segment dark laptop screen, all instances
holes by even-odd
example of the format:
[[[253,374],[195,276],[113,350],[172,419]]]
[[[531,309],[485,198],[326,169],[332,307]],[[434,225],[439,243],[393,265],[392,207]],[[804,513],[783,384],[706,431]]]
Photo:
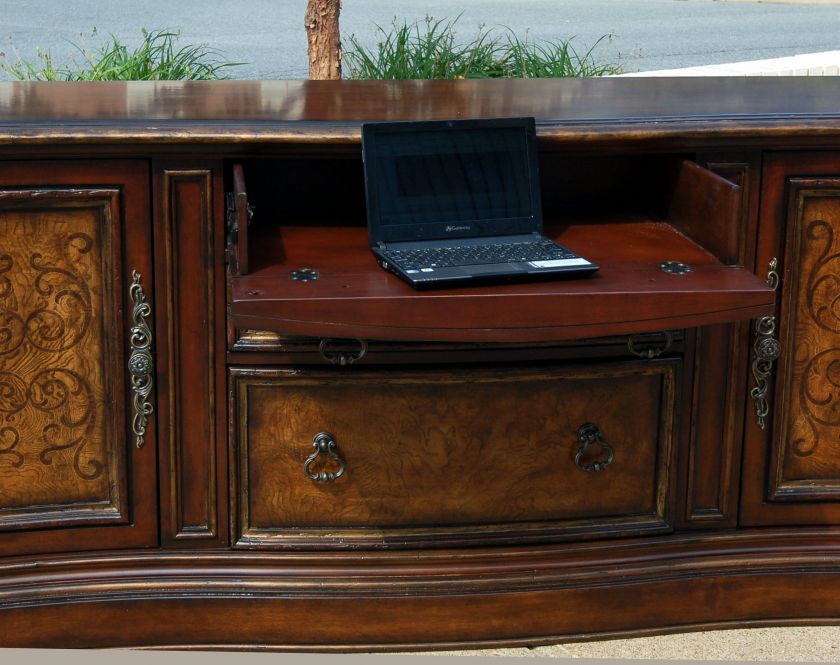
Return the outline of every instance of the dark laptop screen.
[[[441,237],[455,237],[541,231],[541,220],[536,218],[540,206],[533,203],[538,194],[533,181],[536,168],[529,128],[533,131],[533,119],[378,124],[372,133],[366,124],[364,135],[366,179],[368,190],[369,219],[382,240],[402,240]]]

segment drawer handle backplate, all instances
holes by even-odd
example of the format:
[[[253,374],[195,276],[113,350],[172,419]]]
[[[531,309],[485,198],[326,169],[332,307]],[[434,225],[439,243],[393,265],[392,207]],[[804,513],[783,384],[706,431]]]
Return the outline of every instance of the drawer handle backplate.
[[[776,334],[776,326],[777,320],[775,315],[761,317],[756,321],[753,351],[752,372],[755,380],[755,384],[750,391],[750,395],[754,401],[757,423],[761,429],[765,429],[770,410],[768,399],[769,384],[773,369],[773,364],[781,354],[781,346]],[[780,280],[777,257],[773,257],[770,262],[766,282],[772,289],[777,290]]]
[[[597,426],[591,423],[586,423],[578,429],[578,436],[581,444],[575,457],[575,463],[577,467],[583,471],[590,472],[599,472],[603,470],[613,462],[614,458],[614,451],[611,445],[604,441],[601,433]],[[582,463],[584,457],[590,455],[589,450],[592,446],[601,448],[601,454],[606,455],[606,459],[597,459],[594,461],[586,463]]]
[[[315,452],[308,457],[304,464],[304,472],[306,476],[312,480],[320,482],[330,482],[335,480],[344,474],[346,467],[346,462],[337,451],[335,438],[329,432],[321,432],[316,434],[313,440],[313,445]],[[312,465],[322,453],[330,456],[338,465],[338,470],[334,472],[318,471],[312,471]]]
[[[152,332],[146,319],[151,316],[152,310],[146,298],[141,282],[141,276],[137,271],[133,271],[129,293],[133,303],[133,324],[130,329],[130,343],[131,351],[128,362],[128,366],[132,392],[134,412],[132,422],[132,429],[135,436],[137,448],[141,448],[144,444],[148,421],[153,412],[153,405],[149,399],[153,386],[154,361],[152,354]]]

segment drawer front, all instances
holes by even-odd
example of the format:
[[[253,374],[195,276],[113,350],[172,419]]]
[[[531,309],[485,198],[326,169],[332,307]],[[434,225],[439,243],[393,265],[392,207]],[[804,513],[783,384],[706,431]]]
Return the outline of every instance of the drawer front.
[[[234,540],[239,546],[336,547],[364,545],[385,547],[498,542],[644,533],[671,529],[670,481],[676,361],[646,361],[587,368],[465,368],[459,371],[343,372],[233,369],[232,418],[238,461],[238,486]]]

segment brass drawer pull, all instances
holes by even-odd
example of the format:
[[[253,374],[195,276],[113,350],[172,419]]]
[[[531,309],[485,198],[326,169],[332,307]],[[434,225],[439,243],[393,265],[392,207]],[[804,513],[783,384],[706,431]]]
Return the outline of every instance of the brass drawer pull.
[[[660,356],[669,350],[673,343],[673,334],[669,331],[664,331],[653,335],[647,334],[637,334],[630,337],[627,344],[629,351],[640,358],[652,359]]]
[[[367,343],[362,339],[349,340],[355,342],[358,346],[358,350],[349,350],[345,349],[331,350],[327,347],[340,340],[335,340],[331,338],[322,338],[319,344],[319,354],[328,362],[342,366],[350,365],[364,357],[367,351]]]
[[[315,481],[322,482],[330,482],[335,480],[344,474],[346,467],[346,462],[337,452],[335,439],[332,434],[325,432],[321,432],[316,434],[313,440],[313,445],[315,452],[307,458],[304,464],[304,472],[306,476]],[[327,453],[338,465],[338,470],[334,472],[319,471],[321,472],[312,471],[311,467],[321,453]]]
[[[148,420],[154,409],[149,399],[153,386],[154,363],[151,351],[152,343],[152,334],[146,318],[151,316],[152,311],[141,285],[141,276],[137,271],[133,271],[129,294],[134,304],[133,313],[134,324],[130,329],[130,343],[131,351],[128,362],[128,367],[133,395],[133,403],[134,411],[132,425],[132,430],[136,438],[136,448],[141,448],[144,442]]]
[[[591,423],[586,423],[578,429],[578,436],[581,444],[575,457],[575,463],[577,467],[583,471],[590,472],[599,472],[603,470],[614,461],[614,451],[611,445],[604,441],[601,433],[597,426]],[[591,446],[595,446],[600,447],[602,454],[606,455],[606,459],[599,460],[586,463],[581,463],[584,457]]]

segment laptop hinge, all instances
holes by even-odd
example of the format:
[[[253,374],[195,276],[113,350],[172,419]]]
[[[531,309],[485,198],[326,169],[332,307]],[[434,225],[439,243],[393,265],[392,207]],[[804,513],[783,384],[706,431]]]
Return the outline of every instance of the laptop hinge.
[[[386,244],[382,241],[377,241],[377,247],[381,250],[386,249]]]

